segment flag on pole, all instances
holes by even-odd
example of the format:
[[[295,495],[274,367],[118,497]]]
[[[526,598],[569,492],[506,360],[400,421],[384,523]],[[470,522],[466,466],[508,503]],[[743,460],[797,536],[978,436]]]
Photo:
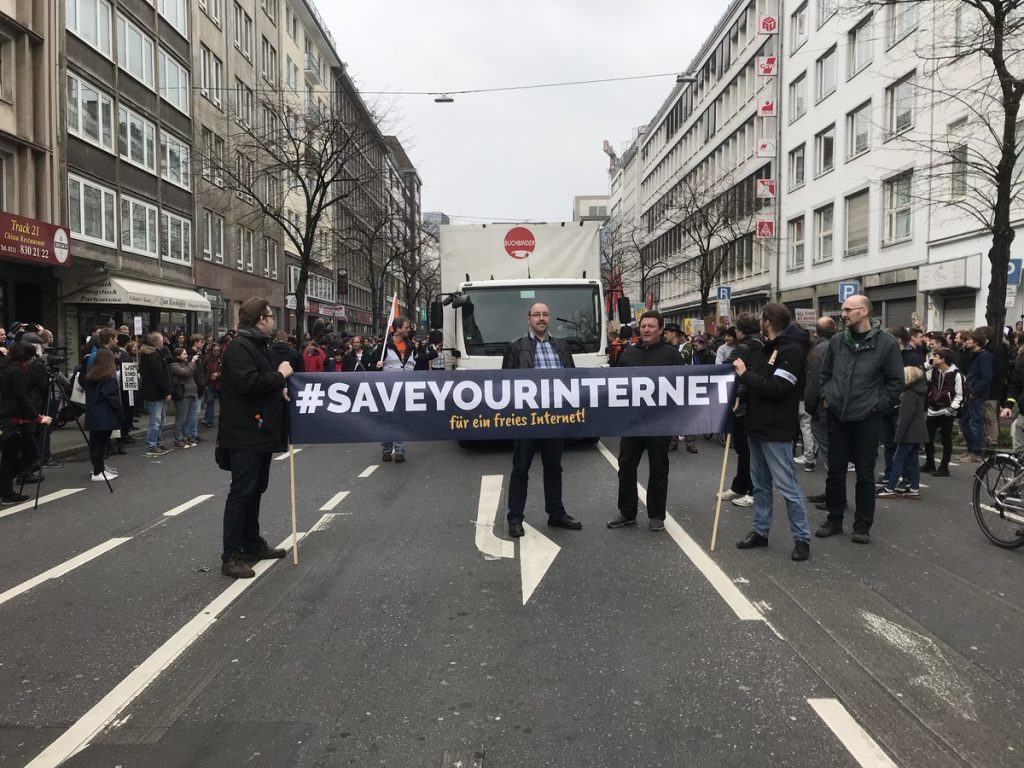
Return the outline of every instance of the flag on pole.
[[[398,308],[397,291],[392,298],[389,314],[385,328],[384,341],[382,345],[381,361],[382,363],[386,354],[387,342],[387,337],[390,331],[395,318],[398,314]]]

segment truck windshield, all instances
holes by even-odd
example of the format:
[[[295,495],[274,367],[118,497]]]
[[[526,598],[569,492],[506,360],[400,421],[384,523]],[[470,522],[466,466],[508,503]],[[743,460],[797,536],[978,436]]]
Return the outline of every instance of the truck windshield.
[[[597,286],[580,285],[576,286],[537,286],[527,289],[516,287],[471,287],[464,290],[473,302],[462,307],[462,330],[467,354],[503,355],[508,342],[528,331],[527,315],[529,307],[538,301],[547,304],[551,312],[549,333],[568,342],[573,353],[585,352],[597,353],[601,345],[601,312],[600,299]]]

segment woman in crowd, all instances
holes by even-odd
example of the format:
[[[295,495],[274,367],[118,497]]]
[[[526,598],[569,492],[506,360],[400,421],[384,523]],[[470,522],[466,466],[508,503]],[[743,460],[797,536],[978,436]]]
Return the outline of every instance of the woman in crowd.
[[[85,428],[90,433],[89,452],[92,465],[92,475],[91,480],[100,482],[119,476],[115,468],[105,466],[105,457],[112,431],[121,427],[124,419],[120,388],[118,384],[116,359],[110,349],[102,348],[97,351],[94,361],[83,379],[86,393]]]
[[[0,503],[7,505],[27,501],[29,496],[14,492],[13,483],[15,476],[34,467],[38,461],[38,452],[28,425],[35,424],[50,425],[52,418],[40,414],[32,401],[28,370],[31,363],[36,357],[36,348],[30,343],[18,342],[9,348],[0,382]]]
[[[215,401],[220,399],[221,383],[221,344],[214,343],[210,346],[210,350],[203,361],[207,372],[207,384],[203,399],[205,410],[202,421],[203,425],[209,427],[214,426]]]
[[[185,348],[178,347],[172,353],[172,359],[169,367],[172,387],[172,397],[175,412],[174,435],[174,447],[188,449],[198,444],[188,436],[189,426],[191,422],[193,411],[197,406],[198,389],[195,377],[195,368],[198,355],[193,355],[190,359]]]

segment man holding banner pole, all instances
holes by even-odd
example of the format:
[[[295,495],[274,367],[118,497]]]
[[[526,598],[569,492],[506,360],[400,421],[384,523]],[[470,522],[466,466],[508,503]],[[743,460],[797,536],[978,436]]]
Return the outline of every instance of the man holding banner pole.
[[[509,483],[507,520],[509,534],[513,537],[522,537],[525,533],[523,525],[530,467],[535,453],[539,451],[542,455],[545,508],[548,515],[548,526],[580,531],[583,524],[565,512],[562,497],[562,474],[561,459],[565,441],[560,438],[529,438],[515,440],[513,450],[513,467]],[[575,367],[571,352],[566,341],[548,335],[550,311],[546,304],[537,301],[529,307],[527,316],[529,327],[528,333],[510,342],[503,359],[502,369],[554,369]]]
[[[389,326],[392,334],[374,351],[371,358],[376,359],[376,369],[394,372],[406,372],[413,371],[416,365],[415,346],[410,338],[411,324],[407,319],[396,315],[396,306],[393,300]],[[387,441],[381,443],[383,462],[404,463],[406,455],[406,441]]]

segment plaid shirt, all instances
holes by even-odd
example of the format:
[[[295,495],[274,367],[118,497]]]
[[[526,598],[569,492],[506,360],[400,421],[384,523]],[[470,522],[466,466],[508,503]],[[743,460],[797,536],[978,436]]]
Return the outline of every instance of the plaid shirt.
[[[530,336],[536,342],[535,351],[535,359],[534,368],[539,369],[552,369],[563,368],[562,363],[557,353],[554,349],[548,338],[542,341],[530,330]]]

